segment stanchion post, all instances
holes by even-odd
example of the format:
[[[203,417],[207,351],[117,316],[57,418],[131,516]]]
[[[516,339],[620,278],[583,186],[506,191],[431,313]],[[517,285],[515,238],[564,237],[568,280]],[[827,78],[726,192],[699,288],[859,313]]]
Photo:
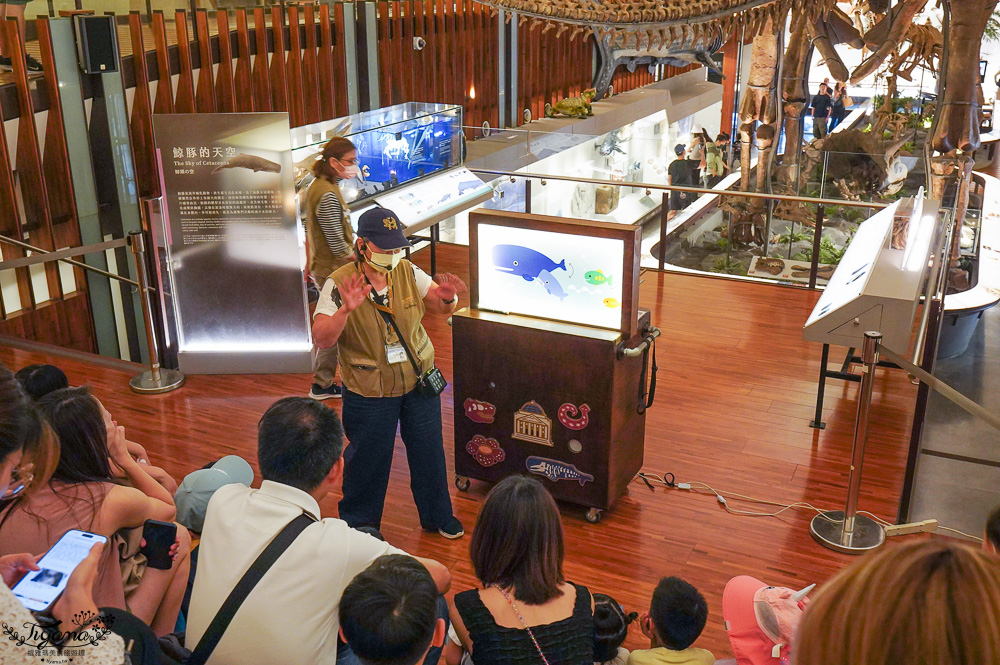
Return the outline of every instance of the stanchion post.
[[[169,392],[183,385],[185,377],[180,371],[160,367],[159,358],[151,306],[146,265],[144,236],[141,231],[133,231],[128,234],[129,244],[136,266],[136,271],[141,307],[145,325],[150,365],[150,369],[130,379],[130,387],[135,393],[152,394]]]
[[[809,531],[820,544],[839,552],[855,554],[863,553],[881,545],[885,537],[883,527],[873,520],[857,513],[860,487],[875,373],[878,361],[878,348],[882,337],[881,333],[869,331],[865,333],[863,349],[863,371],[860,386],[845,511],[828,511],[813,518]]]

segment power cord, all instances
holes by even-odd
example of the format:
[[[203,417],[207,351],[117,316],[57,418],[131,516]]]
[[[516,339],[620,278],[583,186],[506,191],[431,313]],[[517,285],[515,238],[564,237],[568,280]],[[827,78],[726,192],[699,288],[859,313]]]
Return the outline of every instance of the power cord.
[[[739,516],[756,517],[776,517],[791,509],[807,509],[813,511],[823,519],[835,524],[843,523],[843,520],[832,519],[825,514],[826,512],[806,502],[796,502],[789,504],[752,497],[732,492],[719,491],[704,483],[695,481],[689,482],[677,482],[674,474],[668,472],[661,476],[651,472],[640,472],[635,476],[642,480],[651,490],[655,490],[653,483],[661,484],[671,489],[685,490],[700,494],[706,494],[698,488],[702,488],[715,497],[717,501],[728,513]],[[752,511],[733,508],[725,496],[748,502],[780,507],[780,511],[768,512]],[[868,511],[858,511],[858,513],[869,517],[884,527],[894,525],[890,522]],[[937,528],[955,533],[982,543],[982,538],[971,535],[949,527],[939,526]]]

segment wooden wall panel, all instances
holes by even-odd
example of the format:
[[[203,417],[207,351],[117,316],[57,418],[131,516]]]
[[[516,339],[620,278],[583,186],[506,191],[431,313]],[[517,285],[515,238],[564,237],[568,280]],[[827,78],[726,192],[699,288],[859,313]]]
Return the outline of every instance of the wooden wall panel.
[[[289,112],[288,90],[286,73],[284,15],[280,6],[274,4],[271,8],[272,20],[273,54],[270,64],[271,93],[272,101],[272,110],[276,112]]]
[[[157,87],[153,107],[154,113],[175,113],[174,106],[170,60],[164,16],[161,10],[153,13],[152,23],[158,75]]]
[[[321,110],[317,55],[317,33],[315,5],[309,2],[303,7],[305,36],[302,63],[302,77],[305,94],[304,107],[305,123],[314,123],[330,118],[321,116]]]
[[[325,3],[319,6],[319,22],[320,34],[317,58],[317,86],[319,90],[319,99],[320,115],[322,119],[334,118],[336,114],[334,101],[335,95],[333,72],[333,33],[329,5]],[[339,90],[336,94],[345,95],[347,90]]]
[[[152,126],[152,107],[150,99],[148,70],[146,58],[133,57],[132,61],[135,79],[135,86],[130,121],[130,133],[138,193],[142,198],[159,197],[159,183]],[[133,54],[146,54],[143,36],[142,18],[140,12],[129,12],[129,29]]]
[[[346,55],[345,40],[345,20],[353,19],[354,5],[350,4],[350,14],[346,14],[344,3],[335,3],[334,8],[333,41],[333,69],[335,113],[337,117],[342,117],[347,115],[349,111],[347,92]]]
[[[302,83],[302,66],[301,37],[299,17],[299,9],[296,5],[287,6],[287,14],[289,29],[289,48],[286,65],[288,104],[288,110],[292,128],[305,124],[305,96],[310,93],[304,89]]]
[[[203,113],[213,113],[219,110],[215,91],[212,53],[207,13],[203,8],[195,11],[195,20],[199,58],[199,68],[195,99],[198,112]]]
[[[15,161],[25,216],[22,231],[29,233],[28,242],[45,250],[52,251],[56,249],[47,193],[48,189],[43,172],[40,146],[37,131],[30,85],[26,67],[24,42],[20,37],[17,21],[5,20],[3,25],[8,45],[15,44],[11,56],[21,118],[31,118],[32,122],[18,122],[17,143]],[[58,299],[62,297],[62,287],[57,265],[52,261],[44,265],[49,299]]]
[[[228,12],[224,10],[218,10],[216,14],[216,20],[219,49],[219,62],[216,76],[215,89],[218,111],[226,114],[237,111],[234,83],[232,43],[232,35],[230,31]],[[210,43],[208,51],[211,55]]]
[[[46,343],[90,353],[97,352],[89,303],[85,291],[68,295],[64,300],[50,302],[40,306],[36,309],[27,309],[0,321],[0,334]]]
[[[183,11],[176,11],[175,16],[175,26],[178,50],[179,70],[179,76],[174,104],[175,112],[180,113],[194,113],[196,109],[193,76],[193,68],[190,49],[190,40],[187,27],[187,14]]]
[[[236,108],[237,112],[252,112],[256,110],[253,82],[251,71],[252,55],[250,44],[249,28],[246,9],[236,9],[237,43],[238,52],[233,80]],[[265,59],[266,57],[266,40],[265,42]]]
[[[258,7],[253,10],[254,19],[256,52],[251,71],[254,105],[255,111],[268,112],[274,110],[272,95],[270,73],[270,65],[268,55],[268,31],[266,26],[264,8]]]

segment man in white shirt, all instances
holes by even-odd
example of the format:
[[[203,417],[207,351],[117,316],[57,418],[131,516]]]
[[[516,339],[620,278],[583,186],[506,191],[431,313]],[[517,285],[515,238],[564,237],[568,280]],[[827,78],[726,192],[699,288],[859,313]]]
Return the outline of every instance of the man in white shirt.
[[[305,513],[317,521],[305,528],[268,571],[243,603],[207,662],[211,665],[244,665],[284,663],[335,664],[338,659],[339,605],[343,591],[353,578],[383,554],[407,554],[334,518],[321,518],[318,502],[334,488],[343,473],[343,430],[336,412],[311,399],[294,397],[277,401],[260,419],[258,439],[258,461],[263,481],[258,491],[236,483],[219,489],[209,503],[200,545],[199,563],[187,622],[186,647],[193,650],[228,595],[271,540],[292,520]],[[441,594],[451,586],[449,570],[434,560],[416,558],[429,572]],[[353,658],[349,651],[342,648],[341,659]]]

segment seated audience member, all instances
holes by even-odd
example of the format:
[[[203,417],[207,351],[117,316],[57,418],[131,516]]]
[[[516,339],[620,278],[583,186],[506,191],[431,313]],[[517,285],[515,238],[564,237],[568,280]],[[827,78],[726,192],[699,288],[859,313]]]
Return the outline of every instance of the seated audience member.
[[[208,502],[218,489],[228,484],[239,483],[247,487],[251,485],[254,479],[253,468],[243,459],[234,455],[229,455],[212,464],[188,474],[181,483],[174,496],[177,513],[177,522],[188,529],[192,534],[189,577],[181,609],[182,615],[187,616],[197,570],[197,559],[200,534],[203,528]]]
[[[1000,554],[1000,506],[992,512],[986,524],[983,542],[983,549],[994,554]]]
[[[823,586],[806,609],[793,646],[793,662],[802,665],[972,665],[1000,663],[1000,567],[995,557],[963,544],[937,539],[881,548],[849,565]]]
[[[636,612],[626,613],[621,605],[613,598],[605,594],[594,594],[594,662],[603,665],[625,665],[629,656],[629,652],[621,646],[627,637],[629,625],[639,617]]]
[[[361,665],[432,665],[438,661],[447,628],[439,603],[440,595],[427,569],[410,556],[386,555],[376,559],[374,563],[355,577],[345,589],[340,604],[340,633]],[[436,652],[432,657],[428,654],[433,648]]]
[[[448,665],[457,665],[464,651],[470,653],[475,665],[537,665],[544,660],[552,664],[581,665],[593,663],[593,599],[585,587],[566,582],[563,573],[564,546],[562,525],[555,501],[538,480],[525,476],[509,476],[501,481],[489,492],[478,517],[470,548],[470,554],[476,576],[484,588],[456,594],[451,607],[451,618],[462,647],[449,643],[445,653]]]
[[[258,463],[263,481],[259,490],[236,483],[219,488],[209,502],[199,546],[199,564],[187,620],[186,647],[193,651],[229,594],[267,545],[293,520],[304,514],[316,521],[304,529],[268,570],[241,606],[208,660],[209,665],[296,663],[319,665],[336,663],[340,600],[348,583],[384,554],[406,554],[334,518],[321,518],[319,502],[337,486],[342,472],[343,429],[336,412],[311,399],[295,397],[278,400],[261,418],[258,431]],[[450,587],[450,575],[444,566],[433,560],[417,559],[430,573],[440,594]],[[356,663],[348,648],[339,657]]]
[[[708,609],[705,599],[697,589],[690,584],[676,577],[663,577],[652,595],[650,610],[639,618],[642,633],[650,639],[650,648],[646,650],[633,650],[629,657],[627,665],[713,665],[715,659],[710,651],[692,646],[706,625]]]
[[[22,368],[16,374],[17,380],[30,398],[36,402],[46,395],[57,390],[69,387],[69,382],[64,372],[56,366],[44,364],[34,364]]]
[[[788,660],[795,632],[800,622],[807,601],[805,596],[813,585],[799,591],[787,588],[768,586],[755,578],[743,575],[735,577],[728,582],[723,593],[722,614],[736,661],[741,665],[777,665]]]
[[[23,388],[35,402],[52,392],[69,387],[68,379],[62,370],[52,365],[30,365],[19,370],[16,375]],[[126,446],[130,454],[141,464],[147,465],[146,472],[172,494],[176,491],[177,485],[171,476],[161,469],[151,465],[147,451],[139,444],[126,439]],[[109,432],[113,432],[117,424],[101,402],[97,400],[103,418],[108,428]]]
[[[24,451],[38,445],[43,437],[51,436],[32,402],[9,370],[0,363],[0,497],[5,494],[14,476],[18,475]],[[93,598],[92,590],[102,549],[96,544],[90,554],[71,574],[66,588],[54,605],[51,612],[61,626],[74,626],[73,618],[98,613],[98,607]],[[21,626],[37,621],[10,590],[25,572],[39,570],[35,560],[36,550],[23,550],[0,557],[0,620],[4,625]],[[124,662],[124,643],[120,637],[109,635],[96,643],[86,645],[74,659],[74,663],[85,665],[120,663]],[[4,638],[0,643],[0,663],[23,664],[41,662],[27,652],[37,647]],[[103,627],[98,621],[94,628]],[[70,642],[69,647],[80,646]]]
[[[129,454],[124,444],[124,428],[118,427],[111,437],[102,419],[98,404],[85,388],[67,388],[50,393],[40,400],[39,406],[58,438],[60,453],[58,464],[46,485],[15,500],[0,517],[0,554],[47,551],[68,529],[80,529],[105,535],[111,541],[102,554],[94,597],[98,605],[126,609],[153,628],[159,636],[173,631],[184,591],[188,570],[189,537],[183,529],[178,529],[178,541],[173,549],[174,561],[169,570],[145,568],[145,560],[135,556],[144,522],[148,519],[170,521],[176,514],[172,498]],[[112,466],[118,467],[131,486],[118,485]],[[129,573],[130,588],[125,587],[123,576],[126,569]],[[133,542],[132,549],[125,547],[126,540]],[[126,559],[120,560],[119,553],[123,548]]]

